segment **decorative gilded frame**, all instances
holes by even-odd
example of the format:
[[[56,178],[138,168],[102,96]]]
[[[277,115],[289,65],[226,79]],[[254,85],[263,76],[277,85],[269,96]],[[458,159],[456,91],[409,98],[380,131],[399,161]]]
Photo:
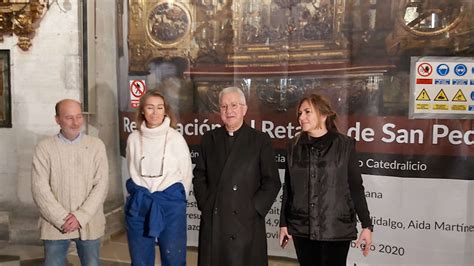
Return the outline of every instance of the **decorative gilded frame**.
[[[169,1],[160,1],[153,6],[148,14],[146,26],[146,31],[148,39],[157,46],[165,48],[170,48],[175,46],[186,39],[186,37],[190,35],[191,25],[191,16],[189,11],[186,6],[181,3],[177,2],[169,3]],[[179,12],[179,17],[185,20],[183,23],[184,28],[182,33],[178,36],[172,36],[173,40],[162,40],[158,39],[158,36],[153,36],[153,24],[151,20],[150,21],[150,16],[155,15],[161,11],[166,11],[168,8],[168,11],[160,17],[166,17],[170,15],[169,13],[175,13]]]
[[[348,48],[348,41],[343,31],[343,27],[346,23],[344,13],[346,10],[346,0],[318,0],[308,1],[286,0],[258,0],[259,6],[265,5],[272,6],[277,2],[288,5],[288,11],[291,13],[293,9],[301,8],[304,5],[310,6],[316,3],[329,5],[328,16],[332,20],[327,24],[331,24],[332,32],[327,38],[323,38],[319,40],[303,40],[293,41],[289,39],[274,43],[264,44],[250,44],[244,42],[242,36],[244,25],[242,22],[250,15],[242,9],[243,4],[235,4],[236,3],[248,3],[258,1],[256,0],[234,1],[234,4],[236,12],[234,14],[234,25],[238,25],[236,30],[237,44],[234,54],[229,57],[233,61],[235,66],[243,66],[257,62],[259,66],[299,65],[307,65],[309,60],[320,64],[325,62],[334,63],[348,62],[349,55]],[[256,9],[253,13],[263,11]],[[287,27],[291,27],[290,22]]]
[[[129,0],[129,15],[128,26],[129,72],[132,73],[148,73],[148,66],[151,61],[158,58],[164,58],[166,61],[176,57],[186,58],[186,55],[189,55],[191,50],[190,44],[192,40],[192,28],[194,17],[192,10],[189,8],[190,4],[185,1],[163,0]],[[184,13],[188,23],[184,34],[175,41],[167,42],[163,42],[158,40],[151,35],[151,30],[149,26],[149,16],[159,7],[164,5],[169,6],[171,5]]]
[[[23,0],[11,1],[7,0],[0,3],[0,42],[3,41],[3,35],[10,35],[14,34],[18,36],[18,45],[23,51],[27,51],[31,45],[31,40],[33,37],[43,15],[45,6],[44,0]]]
[[[413,29],[406,25],[406,22],[404,18],[405,10],[407,5],[410,0],[404,0],[399,2],[397,14],[397,21],[406,31],[414,34],[414,35],[423,37],[428,36],[434,36],[451,31],[453,29],[462,21],[464,20],[464,16],[466,16],[468,2],[464,0],[459,1],[460,5],[460,13],[450,24],[443,28],[438,30],[432,31],[422,31]]]
[[[413,29],[406,25],[404,18],[405,7],[407,6],[408,0],[403,0],[393,5],[392,15],[395,17],[393,31],[386,37],[386,47],[387,53],[391,56],[399,55],[405,53],[406,51],[421,50],[428,48],[433,49],[451,50],[453,54],[461,51],[468,50],[472,45],[471,38],[466,37],[472,35],[473,31],[472,24],[472,16],[468,15],[473,12],[474,4],[469,0],[458,0],[461,5],[461,9],[459,15],[454,18],[448,25],[441,29],[426,32],[419,30]],[[438,2],[432,2],[436,4]],[[429,9],[432,11],[435,9]]]
[[[10,50],[0,50],[0,87],[0,127],[5,127],[10,128],[12,127],[11,112],[11,100],[10,65]]]

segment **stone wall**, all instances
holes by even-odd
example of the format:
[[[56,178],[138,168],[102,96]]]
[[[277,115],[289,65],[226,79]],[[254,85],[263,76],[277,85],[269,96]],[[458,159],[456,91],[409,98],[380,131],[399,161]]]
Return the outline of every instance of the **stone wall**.
[[[17,36],[5,36],[4,41],[0,43],[0,49],[10,50],[11,70],[12,118],[12,128],[0,128],[0,209],[3,213],[3,220],[9,219],[10,228],[15,227],[11,211],[21,209],[31,213],[32,219],[38,219],[31,193],[31,163],[35,145],[44,137],[57,133],[59,129],[54,120],[54,104],[62,98],[70,98],[82,100],[82,70],[81,39],[79,9],[79,1],[72,1],[72,8],[66,11],[61,0],[53,3],[46,12],[32,41],[32,46],[29,51],[22,51],[17,45]],[[115,11],[115,1],[96,1],[96,35],[88,37],[96,39],[96,78],[97,113],[87,116],[86,129],[87,133],[101,138],[106,146],[109,159],[110,188],[105,207],[106,211],[112,211],[123,205],[123,197],[120,170],[120,156],[118,152],[117,109],[117,91]],[[31,227],[36,227],[36,223],[28,223]],[[10,219],[6,216],[10,211]]]

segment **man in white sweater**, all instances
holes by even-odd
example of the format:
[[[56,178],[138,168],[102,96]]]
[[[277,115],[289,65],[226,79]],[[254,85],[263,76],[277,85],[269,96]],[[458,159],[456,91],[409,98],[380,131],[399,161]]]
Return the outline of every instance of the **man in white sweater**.
[[[33,198],[39,208],[40,216],[41,238],[44,244],[46,266],[59,265],[65,265],[68,247],[71,241],[75,242],[82,265],[94,266],[99,264],[99,257],[100,237],[104,234],[105,224],[105,217],[103,211],[103,204],[108,192],[108,164],[104,143],[99,139],[82,133],[83,117],[80,103],[69,98],[58,102],[55,107],[56,111],[55,119],[61,129],[59,133],[38,142],[33,159],[32,172],[32,188]]]

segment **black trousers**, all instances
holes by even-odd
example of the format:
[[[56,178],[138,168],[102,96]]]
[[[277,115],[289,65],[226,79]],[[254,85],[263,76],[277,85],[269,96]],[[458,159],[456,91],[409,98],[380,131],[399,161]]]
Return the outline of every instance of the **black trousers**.
[[[307,238],[293,236],[294,243],[298,261],[301,266],[346,266],[347,257],[350,244],[350,241],[321,241],[311,240]]]

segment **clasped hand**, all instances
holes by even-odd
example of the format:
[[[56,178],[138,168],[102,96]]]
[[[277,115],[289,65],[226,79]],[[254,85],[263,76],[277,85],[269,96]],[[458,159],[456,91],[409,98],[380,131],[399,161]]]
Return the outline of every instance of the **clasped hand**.
[[[61,227],[63,233],[69,233],[77,230],[81,228],[81,226],[79,222],[75,216],[71,213],[69,213],[64,219],[65,222]]]

